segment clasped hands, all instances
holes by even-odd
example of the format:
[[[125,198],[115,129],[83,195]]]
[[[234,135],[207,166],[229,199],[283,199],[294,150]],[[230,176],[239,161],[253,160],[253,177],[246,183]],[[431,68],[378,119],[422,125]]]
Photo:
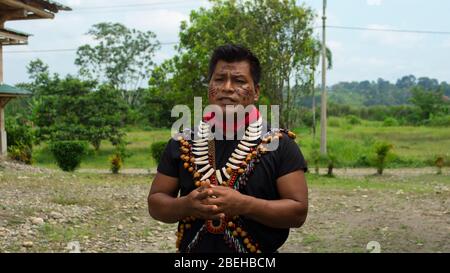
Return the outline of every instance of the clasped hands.
[[[203,182],[201,186],[186,196],[187,214],[196,218],[216,220],[235,216],[242,214],[246,204],[246,200],[249,196],[240,193],[240,192],[228,187],[211,185],[209,182]]]

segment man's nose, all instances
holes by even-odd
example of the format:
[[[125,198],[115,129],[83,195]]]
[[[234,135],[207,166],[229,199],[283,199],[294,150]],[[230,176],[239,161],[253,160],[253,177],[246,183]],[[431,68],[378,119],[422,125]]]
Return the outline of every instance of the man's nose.
[[[225,82],[224,87],[224,91],[229,91],[227,92],[234,91],[231,79],[227,79]]]

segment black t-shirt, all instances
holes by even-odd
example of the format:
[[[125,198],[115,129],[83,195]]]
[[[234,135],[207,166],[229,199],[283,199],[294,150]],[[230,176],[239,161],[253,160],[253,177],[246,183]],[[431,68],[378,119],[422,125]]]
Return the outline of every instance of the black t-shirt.
[[[260,163],[256,165],[254,172],[250,177],[246,185],[241,191],[241,193],[268,200],[275,200],[280,199],[276,183],[277,178],[298,170],[306,171],[307,167],[303,156],[296,142],[283,133],[284,137],[280,139],[278,148],[274,151],[262,155]],[[161,173],[165,175],[178,178],[180,189],[180,196],[186,195],[196,188],[191,174],[187,170],[183,168],[183,162],[180,158],[180,145],[178,141],[171,139],[168,143],[157,169]],[[260,246],[261,252],[275,252],[286,240],[289,233],[289,229],[281,229],[269,227],[247,218],[241,217],[244,224],[244,228],[248,233]],[[191,251],[204,253],[211,252],[234,252],[225,243],[224,236],[220,234],[213,234],[206,232],[198,242],[198,245]],[[216,165],[217,169],[222,168],[225,164],[238,144],[240,140],[215,140],[216,154]],[[185,230],[182,242],[179,250],[183,252],[204,223],[204,220],[197,220],[192,223],[192,228]]]

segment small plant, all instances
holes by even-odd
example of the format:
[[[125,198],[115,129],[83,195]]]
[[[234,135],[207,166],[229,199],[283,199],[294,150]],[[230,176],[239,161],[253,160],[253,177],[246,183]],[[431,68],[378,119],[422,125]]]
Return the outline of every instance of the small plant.
[[[120,140],[119,140],[115,146],[115,152],[111,158],[110,156],[110,160],[111,166],[110,164],[110,169],[113,174],[118,174],[123,165],[125,159],[131,156],[131,153],[126,150],[126,145],[129,144],[122,139]]]
[[[440,175],[442,174],[442,169],[445,163],[444,157],[440,156],[438,156],[435,161],[435,166],[436,166],[438,170],[437,169],[437,174]]]
[[[376,156],[375,161],[375,165],[377,168],[377,174],[382,175],[382,174],[387,162],[387,158],[390,152],[393,148],[393,145],[388,143],[381,142],[376,144],[375,145],[375,150]]]
[[[319,174],[319,170],[320,156],[319,145],[317,142],[313,142],[315,143],[312,143],[311,158],[311,160],[314,166],[315,172],[317,174]]]
[[[347,118],[349,124],[353,125],[357,125],[361,124],[361,119],[354,115],[349,115],[345,118]]]
[[[167,144],[167,142],[161,141],[159,142],[154,142],[151,146],[151,152],[152,156],[159,165],[160,160],[165,149]]]
[[[357,160],[354,165],[356,166],[354,167],[367,167],[371,166],[371,160],[365,155],[361,155]]]
[[[325,159],[327,163],[327,176],[330,177],[334,177],[333,171],[337,164],[337,159],[336,155],[332,154],[333,153],[328,153],[328,154],[325,158]]]
[[[110,167],[112,173],[114,174],[118,174],[120,170],[121,169],[123,164],[121,156],[118,154],[114,154],[110,159],[111,166]]]
[[[64,171],[73,171],[78,168],[81,163],[82,159],[87,153],[88,146],[87,142],[83,141],[54,141],[50,143],[50,149],[52,153],[56,160],[58,166]]]
[[[30,146],[20,143],[13,146],[9,146],[8,149],[8,156],[13,160],[19,161],[24,163],[30,165],[33,163],[32,154],[32,149]]]
[[[391,117],[387,117],[383,122],[383,126],[386,127],[398,126],[399,124],[399,123],[395,118]]]

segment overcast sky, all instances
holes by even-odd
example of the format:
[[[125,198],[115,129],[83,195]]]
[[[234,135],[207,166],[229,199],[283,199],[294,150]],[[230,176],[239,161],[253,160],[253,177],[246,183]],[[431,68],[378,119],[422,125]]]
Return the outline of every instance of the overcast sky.
[[[85,35],[92,24],[106,21],[124,23],[127,27],[154,31],[159,41],[163,43],[177,42],[180,22],[189,18],[190,11],[210,4],[205,0],[68,0],[58,1],[71,7],[74,11],[58,13],[54,20],[36,20],[7,22],[6,27],[33,34],[29,39],[29,45],[4,47],[4,83],[14,84],[28,81],[25,67],[33,59],[40,58],[50,66],[51,71],[64,75],[77,73],[77,68],[74,64],[75,49],[83,44],[90,43],[89,37]],[[332,84],[343,81],[375,80],[380,77],[392,81],[404,75],[428,76],[443,81],[450,82],[450,34],[425,34],[393,32],[366,31],[330,28],[327,33],[327,42],[334,55],[334,67],[328,74],[328,83]],[[450,0],[328,0],[328,24],[334,26],[450,32],[450,21],[447,16],[450,9]],[[163,45],[156,55],[157,63],[174,55],[173,44]],[[297,2],[306,4],[321,13],[322,0],[306,0]],[[55,49],[68,49],[68,51],[50,52],[34,52]],[[315,23],[320,26],[320,16]],[[320,36],[320,28],[316,34]]]

